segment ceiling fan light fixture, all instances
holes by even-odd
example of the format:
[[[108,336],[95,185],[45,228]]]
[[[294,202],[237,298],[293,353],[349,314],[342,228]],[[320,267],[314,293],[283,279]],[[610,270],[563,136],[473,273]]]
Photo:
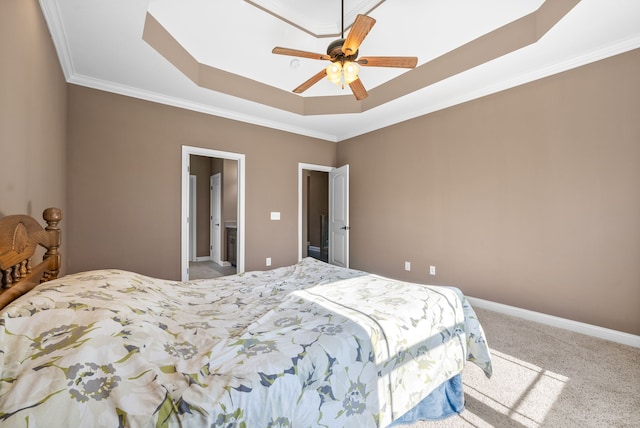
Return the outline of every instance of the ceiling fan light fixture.
[[[349,86],[355,97],[359,101],[367,98],[368,94],[362,82],[359,78],[359,65],[374,67],[416,68],[418,57],[387,56],[369,57],[358,59],[359,47],[375,23],[375,19],[363,14],[357,15],[347,38],[344,38],[344,0],[342,4],[343,32],[340,39],[334,40],[327,49],[327,55],[295,49],[276,47],[271,52],[275,54],[287,55],[319,60],[327,60],[332,61],[330,65],[316,74],[293,90],[294,93],[301,94],[326,76],[328,80],[344,89],[345,85]]]
[[[359,68],[356,63],[350,62],[346,62],[343,66],[343,70],[344,80],[346,84],[349,84],[358,79],[358,76]]]
[[[327,66],[326,71],[328,80],[335,84],[344,88],[344,84],[349,84],[358,79],[359,68],[356,63],[347,61],[343,64],[337,61]]]
[[[337,85],[342,85],[342,73],[343,69],[341,64],[338,62],[334,62],[329,65],[326,69],[327,76],[328,80]]]

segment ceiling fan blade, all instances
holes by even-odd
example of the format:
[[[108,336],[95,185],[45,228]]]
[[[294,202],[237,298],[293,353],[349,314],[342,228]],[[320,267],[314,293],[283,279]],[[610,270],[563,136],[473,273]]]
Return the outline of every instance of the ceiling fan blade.
[[[412,68],[416,67],[418,59],[417,57],[399,57],[394,56],[390,57],[365,57],[361,58],[356,61],[359,65],[365,66],[382,67]]]
[[[293,56],[307,58],[321,60],[330,60],[331,58],[329,55],[305,51],[280,47],[275,47],[272,51],[273,54]]]
[[[356,99],[359,101],[368,97],[368,94],[361,80],[358,78],[349,84],[350,87]]]
[[[298,94],[302,93],[321,80],[327,75],[326,69],[322,69],[322,70],[312,77],[303,83],[293,90],[294,93],[298,93]]]
[[[348,56],[353,55],[358,51],[360,45],[371,29],[376,22],[374,18],[369,17],[365,15],[359,14],[356,19],[342,47],[343,53]]]

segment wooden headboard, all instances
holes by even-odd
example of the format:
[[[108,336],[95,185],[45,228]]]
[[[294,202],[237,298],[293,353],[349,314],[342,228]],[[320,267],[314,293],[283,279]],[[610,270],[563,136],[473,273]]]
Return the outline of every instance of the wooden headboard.
[[[60,258],[59,249],[61,238],[59,224],[62,218],[61,210],[57,208],[48,208],[42,213],[47,225],[44,229],[33,217],[26,215],[10,215],[0,219],[0,309],[7,305],[16,298],[24,294],[40,283],[57,278],[60,266]],[[46,249],[42,262],[33,267],[31,259],[39,245]]]

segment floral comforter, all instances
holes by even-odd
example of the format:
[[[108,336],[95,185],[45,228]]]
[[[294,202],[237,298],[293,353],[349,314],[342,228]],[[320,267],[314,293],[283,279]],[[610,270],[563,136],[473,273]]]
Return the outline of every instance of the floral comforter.
[[[162,280],[120,270],[102,270],[73,274],[41,285],[0,311],[0,425],[31,427],[70,426],[245,427],[367,427],[386,426],[421,401],[432,389],[461,371],[466,360],[471,360],[491,376],[491,361],[484,334],[472,309],[458,289],[405,283],[306,259],[295,265],[263,272],[251,272],[218,279],[183,282]]]

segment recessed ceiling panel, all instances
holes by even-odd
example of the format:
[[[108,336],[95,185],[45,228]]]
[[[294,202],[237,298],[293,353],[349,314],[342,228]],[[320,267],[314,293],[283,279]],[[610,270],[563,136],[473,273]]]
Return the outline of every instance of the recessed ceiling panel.
[[[323,54],[335,36],[317,37],[300,28],[314,29],[334,25],[333,33],[339,33],[341,0],[232,0],[223,2],[208,0],[149,0],[148,11],[197,62],[290,92],[327,66],[329,62],[303,58],[297,59],[273,54],[272,49],[277,46]],[[403,0],[399,2],[374,0],[345,0],[346,27],[358,13],[366,13],[377,21],[361,45],[360,56],[416,56],[420,65],[513,21],[535,11],[545,0],[482,0],[453,0],[445,2],[438,0]],[[408,72],[405,68],[367,67],[360,72],[360,77],[367,90],[372,90]],[[350,95],[351,91],[323,79],[299,96],[308,97]]]
[[[298,0],[294,1],[278,0],[245,0],[245,1],[302,30],[316,37],[336,37],[351,26],[358,14],[367,14],[385,0],[344,0],[344,13],[342,0]]]

